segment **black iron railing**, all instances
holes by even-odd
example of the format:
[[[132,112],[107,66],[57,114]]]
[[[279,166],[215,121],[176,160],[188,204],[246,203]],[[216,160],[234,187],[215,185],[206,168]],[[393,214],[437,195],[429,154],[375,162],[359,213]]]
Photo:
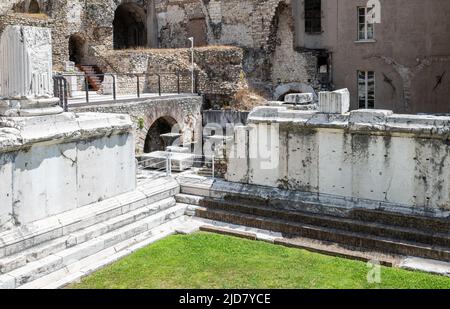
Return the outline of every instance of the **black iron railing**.
[[[115,74],[111,73],[93,74],[78,73],[56,74],[53,78],[54,82],[55,96],[60,98],[61,106],[67,111],[70,97],[69,87],[75,88],[80,92],[84,92],[85,103],[90,103],[90,91],[95,91],[101,95],[112,95],[112,100],[117,101],[121,95],[125,95],[129,97],[131,95],[137,98],[141,98],[144,93],[153,93],[161,96],[165,93],[172,93],[181,94],[184,89],[189,89],[184,92],[191,93],[191,83],[193,82],[195,93],[198,93],[198,73],[194,74],[194,80],[192,81],[191,72],[182,73],[180,72],[160,72],[158,73],[129,73]],[[77,85],[71,85],[67,79],[75,76]],[[105,80],[106,77],[111,77],[111,80]]]

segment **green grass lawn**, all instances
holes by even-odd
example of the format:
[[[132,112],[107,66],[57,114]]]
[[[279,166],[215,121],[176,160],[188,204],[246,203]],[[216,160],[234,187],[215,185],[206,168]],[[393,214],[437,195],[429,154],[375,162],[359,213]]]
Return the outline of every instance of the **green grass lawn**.
[[[126,289],[133,288],[143,289],[166,288],[352,288],[450,288],[450,278],[392,268],[381,267],[381,284],[368,284],[367,279],[368,268],[367,263],[323,255],[302,250],[273,245],[271,244],[206,233],[197,233],[192,235],[184,236],[180,235],[172,236],[147,247],[112,265],[86,278],[81,283],[73,284],[70,288]]]

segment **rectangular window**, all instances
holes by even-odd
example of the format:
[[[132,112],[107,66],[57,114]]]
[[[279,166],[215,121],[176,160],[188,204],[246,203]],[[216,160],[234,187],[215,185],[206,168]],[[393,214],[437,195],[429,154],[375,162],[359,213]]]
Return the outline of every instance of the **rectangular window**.
[[[359,41],[366,40],[373,40],[374,38],[374,24],[370,23],[367,22],[367,18],[366,17],[368,12],[368,8],[366,7],[358,7],[358,39]]]
[[[358,91],[359,109],[375,109],[375,73],[372,71],[358,71]]]
[[[304,4],[305,6],[305,32],[310,34],[314,34],[321,33],[322,31],[321,20],[322,22],[321,4],[321,0],[305,0]]]

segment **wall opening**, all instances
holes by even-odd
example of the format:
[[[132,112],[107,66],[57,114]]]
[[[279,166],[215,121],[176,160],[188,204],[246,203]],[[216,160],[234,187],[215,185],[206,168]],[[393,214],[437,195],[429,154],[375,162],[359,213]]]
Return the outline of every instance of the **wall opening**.
[[[41,13],[41,8],[38,1],[36,0],[25,0],[15,4],[13,9],[15,13],[22,13],[37,14]]]
[[[196,47],[205,46],[208,44],[207,39],[207,30],[206,19],[204,18],[197,18],[189,20],[187,27],[188,35],[188,37],[192,37],[194,38],[194,42]]]
[[[83,60],[85,52],[85,44],[86,44],[85,40],[81,35],[75,34],[70,36],[69,41],[69,60],[75,63],[76,64],[83,64]]]
[[[41,12],[39,4],[36,0],[31,0],[31,1],[28,8],[28,13],[35,14],[37,14]]]
[[[152,125],[148,131],[145,142],[144,149],[144,153],[149,153],[157,151],[165,151],[167,147],[172,145],[167,145],[167,141],[160,136],[168,133],[177,133],[172,131],[177,124],[176,120],[171,117],[167,116],[166,117],[162,117],[156,120]]]
[[[147,16],[144,8],[137,4],[133,3],[126,3],[120,5],[115,12],[115,15],[113,23],[113,33],[114,49],[124,49],[142,47],[147,47]]]

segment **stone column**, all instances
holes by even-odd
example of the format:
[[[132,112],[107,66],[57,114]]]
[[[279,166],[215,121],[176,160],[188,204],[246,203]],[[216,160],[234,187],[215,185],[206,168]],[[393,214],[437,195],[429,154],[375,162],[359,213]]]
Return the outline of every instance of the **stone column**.
[[[29,116],[53,114],[62,112],[62,110],[58,105],[59,99],[54,97],[53,91],[52,68],[52,53],[51,34],[50,29],[26,26],[13,25],[6,28],[3,33],[0,39],[0,116]]]

